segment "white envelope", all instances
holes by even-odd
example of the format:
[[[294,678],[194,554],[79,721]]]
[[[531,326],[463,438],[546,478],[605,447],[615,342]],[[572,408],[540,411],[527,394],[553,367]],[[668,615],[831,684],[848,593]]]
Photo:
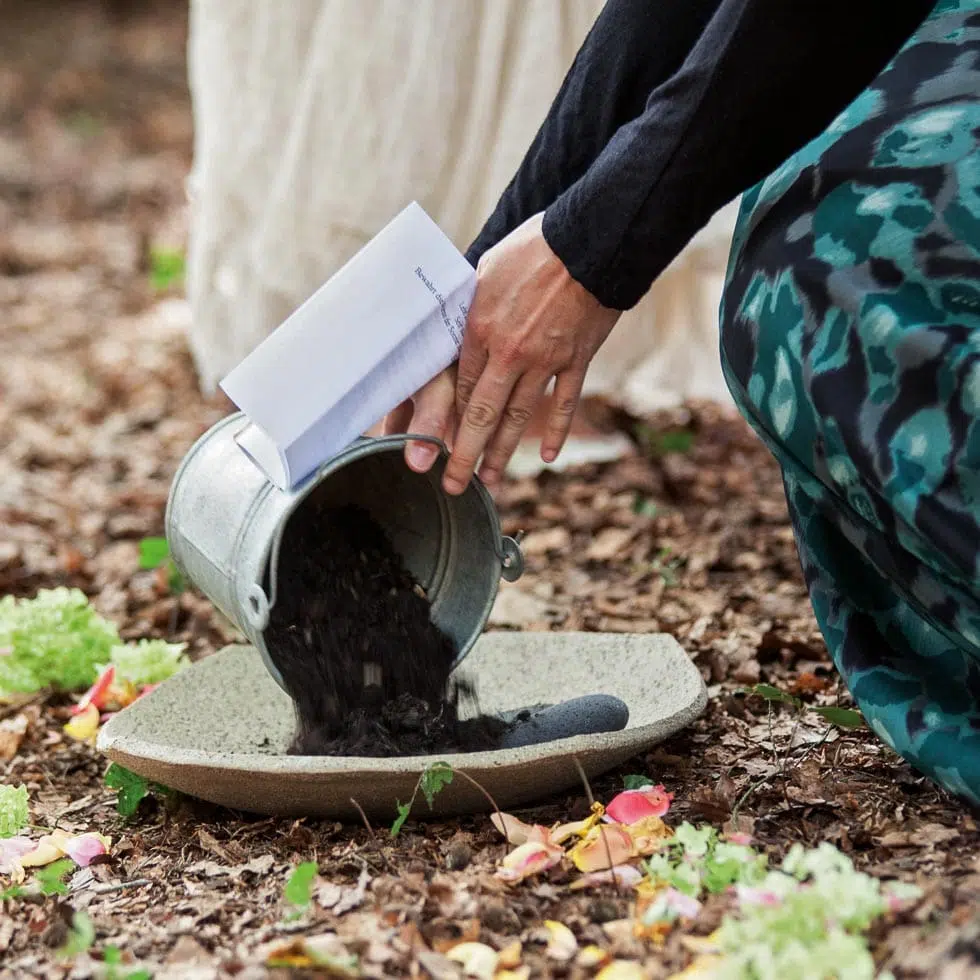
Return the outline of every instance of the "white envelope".
[[[468,310],[476,287],[476,271],[420,206],[412,202],[220,382],[221,387],[250,421],[237,438],[240,446],[278,488],[290,490],[458,358]]]

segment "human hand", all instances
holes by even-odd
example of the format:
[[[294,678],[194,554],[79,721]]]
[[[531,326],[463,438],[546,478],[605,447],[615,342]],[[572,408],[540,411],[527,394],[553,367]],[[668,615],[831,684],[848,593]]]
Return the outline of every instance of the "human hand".
[[[384,418],[383,431],[385,435],[408,433],[433,436],[442,439],[451,449],[456,428],[455,401],[457,370],[455,363],[441,372],[410,399],[405,401]],[[409,442],[406,447],[405,458],[410,468],[420,473],[428,471],[434,463],[439,451],[435,444],[420,442]]]
[[[480,476],[491,488],[499,481],[552,377],[555,381],[553,403],[540,449],[543,461],[554,461],[567,436],[581,393],[588,365],[617,322],[620,312],[605,307],[571,276],[542,234],[543,213],[526,221],[486,253],[479,263],[476,293],[469,313],[457,370],[454,445],[442,480],[445,491],[457,495],[464,491],[482,454]],[[434,416],[444,410],[444,389],[440,386],[438,398],[434,389],[423,403]]]

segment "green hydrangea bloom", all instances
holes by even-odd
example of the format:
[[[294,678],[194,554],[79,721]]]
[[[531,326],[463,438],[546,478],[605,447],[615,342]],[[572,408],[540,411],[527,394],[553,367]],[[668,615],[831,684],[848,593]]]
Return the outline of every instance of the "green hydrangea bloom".
[[[111,650],[110,661],[115,666],[117,679],[128,681],[138,687],[162,682],[187,665],[189,661],[184,652],[186,644],[172,644],[162,640],[142,640],[137,643],[116,646]]]
[[[120,643],[117,628],[96,613],[81,590],[61,587],[50,590],[40,590],[35,598],[15,600],[11,595],[0,600],[0,693],[33,692],[49,686],[64,690],[81,690],[92,684],[97,676],[97,665],[106,662],[113,647]]]

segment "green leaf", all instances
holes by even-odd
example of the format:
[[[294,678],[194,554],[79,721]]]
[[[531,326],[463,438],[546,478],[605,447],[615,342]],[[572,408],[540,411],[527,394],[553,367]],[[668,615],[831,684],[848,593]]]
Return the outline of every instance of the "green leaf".
[[[444,762],[437,762],[426,768],[421,775],[419,785],[431,810],[435,796],[444,788],[452,783],[454,774],[451,766]]]
[[[866,727],[865,721],[861,713],[856,710],[832,706],[826,707],[811,707],[811,711],[820,716],[830,723],[844,729],[857,729]]]
[[[90,918],[84,911],[75,911],[67,941],[58,951],[59,955],[66,957],[74,957],[91,949],[95,939],[95,930]]]
[[[166,537],[148,537],[142,539],[139,544],[139,565],[141,569],[146,570],[155,569],[169,558],[169,546]]]
[[[74,870],[76,864],[71,860],[66,858],[55,862],[38,870],[35,877],[42,893],[47,896],[67,894],[69,890],[62,879]]]
[[[644,775],[631,774],[623,777],[624,790],[635,790],[654,785],[653,781]]]
[[[107,770],[105,777],[105,784],[108,788],[118,790],[117,803],[117,812],[125,818],[130,818],[136,813],[141,802],[150,792],[150,787],[146,780],[116,763],[112,763]]]
[[[398,835],[402,829],[411,811],[412,804],[410,802],[406,804],[401,804],[400,801],[396,801],[398,816],[393,823],[390,832],[393,837]]]
[[[802,702],[797,698],[787,693],[772,685],[761,683],[747,689],[747,693],[758,695],[767,701],[774,702],[786,703],[798,708],[802,706]]]
[[[122,965],[122,951],[113,944],[104,948],[102,956],[103,962],[108,965]]]
[[[22,886],[11,886],[0,893],[0,902],[8,900],[13,900],[21,898],[28,894],[28,890]]]
[[[304,908],[309,905],[312,898],[312,887],[318,872],[317,862],[309,861],[298,865],[289,878],[284,888],[283,896],[287,902],[297,908]]]
[[[16,787],[12,785],[0,785],[0,838],[8,838],[16,835],[27,826],[29,821],[28,796],[26,785],[22,784]]]
[[[183,282],[185,272],[185,256],[180,250],[161,248],[150,248],[150,281],[153,288],[160,291],[164,291]]]

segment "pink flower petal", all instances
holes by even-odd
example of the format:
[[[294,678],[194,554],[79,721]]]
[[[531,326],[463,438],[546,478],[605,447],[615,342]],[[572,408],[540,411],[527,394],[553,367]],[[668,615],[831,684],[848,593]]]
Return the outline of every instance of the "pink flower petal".
[[[634,855],[634,841],[626,828],[616,824],[600,824],[591,831],[587,837],[572,848],[570,854],[572,861],[579,870],[585,872],[597,871],[627,863]]]
[[[36,848],[35,842],[24,836],[16,836],[0,840],[0,874],[12,874],[20,864],[20,859],[28,854]]]
[[[530,841],[521,845],[504,857],[496,874],[498,878],[509,883],[515,883],[547,870],[559,863],[565,854],[560,846],[540,842]]]
[[[761,888],[742,885],[736,885],[735,889],[738,900],[741,904],[752,905],[775,906],[781,904],[782,900],[780,896],[773,891]]]
[[[751,834],[740,832],[734,832],[725,836],[727,841],[733,844],[745,846],[751,846],[753,838]]]
[[[65,839],[61,845],[65,854],[82,867],[86,867],[97,857],[107,854],[110,843],[109,839],[98,833],[91,832]]]
[[[681,918],[696,919],[702,908],[700,901],[673,888],[668,888],[664,894],[667,907]]]
[[[95,705],[99,709],[105,707],[107,693],[112,685],[115,677],[115,666],[111,664],[105,667],[99,675],[95,682],[72,710],[72,714],[78,714],[86,710],[91,705]]]
[[[623,824],[630,824],[649,816],[662,817],[668,812],[674,794],[666,792],[663,785],[633,790],[626,790],[618,794],[606,807],[606,819]]]
[[[624,887],[632,887],[644,879],[644,874],[634,865],[625,864],[585,874],[571,884],[571,890],[580,890],[595,886],[616,883]]]
[[[531,825],[510,814],[494,812],[491,816],[491,821],[496,829],[505,837],[509,844],[520,845],[532,840],[544,843],[549,841],[549,834],[546,828],[538,825]]]

